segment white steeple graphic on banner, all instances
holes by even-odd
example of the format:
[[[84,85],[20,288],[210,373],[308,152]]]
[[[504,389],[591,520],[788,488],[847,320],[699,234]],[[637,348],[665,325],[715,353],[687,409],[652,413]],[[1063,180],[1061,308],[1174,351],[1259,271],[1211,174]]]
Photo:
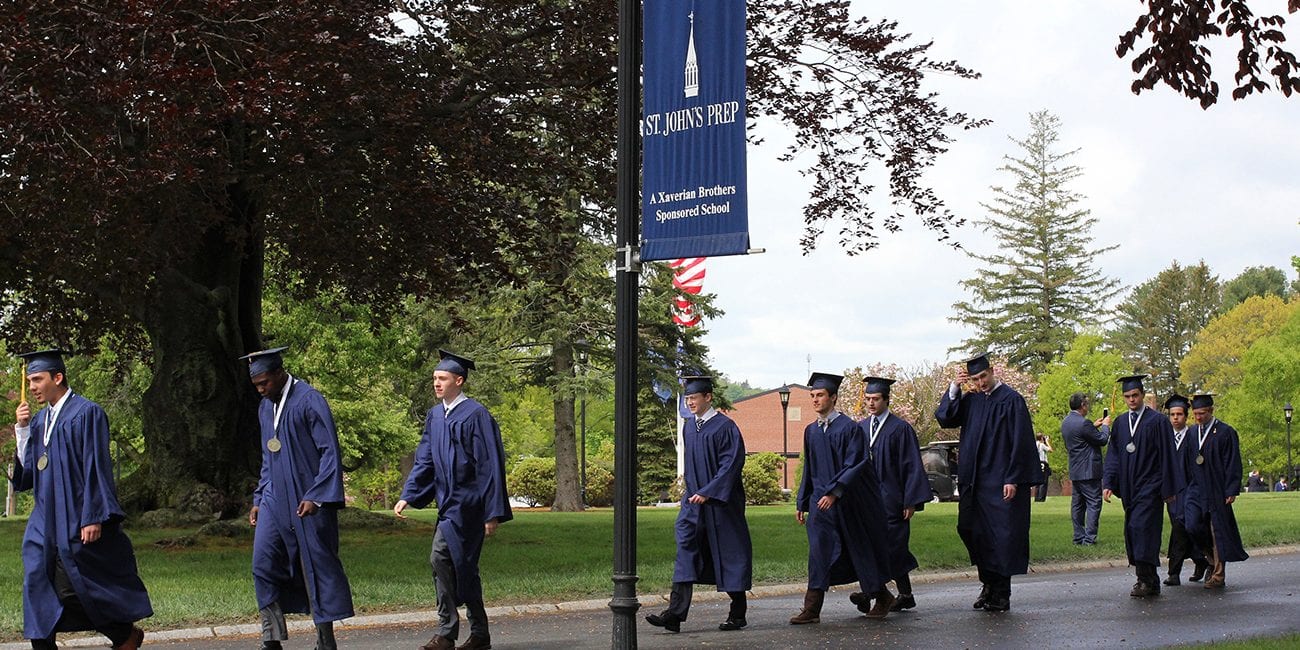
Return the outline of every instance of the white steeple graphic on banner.
[[[688,15],[690,20],[690,28],[684,72],[684,93],[685,97],[689,98],[698,96],[699,88],[699,69],[696,54],[694,35],[694,13],[693,11]]]

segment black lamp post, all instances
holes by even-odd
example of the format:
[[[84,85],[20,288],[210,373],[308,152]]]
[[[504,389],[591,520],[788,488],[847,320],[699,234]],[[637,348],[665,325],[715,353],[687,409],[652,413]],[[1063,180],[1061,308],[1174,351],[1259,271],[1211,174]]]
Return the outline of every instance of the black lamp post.
[[[777,391],[779,396],[782,409],[783,441],[782,467],[783,473],[783,488],[789,491],[788,480],[788,418],[787,414],[791,391],[787,385],[782,387]]]
[[[587,469],[586,446],[586,393],[585,374],[588,357],[588,342],[584,339],[578,339],[575,343],[577,350],[577,357],[582,373],[582,393],[580,405],[580,464],[581,496],[584,507],[587,503]]]
[[[1293,414],[1293,409],[1292,404],[1288,401],[1283,408],[1287,432],[1287,471],[1288,483],[1295,483],[1295,478],[1294,466],[1292,463],[1291,438],[1291,425]],[[1289,485],[1287,489],[1293,489]]]

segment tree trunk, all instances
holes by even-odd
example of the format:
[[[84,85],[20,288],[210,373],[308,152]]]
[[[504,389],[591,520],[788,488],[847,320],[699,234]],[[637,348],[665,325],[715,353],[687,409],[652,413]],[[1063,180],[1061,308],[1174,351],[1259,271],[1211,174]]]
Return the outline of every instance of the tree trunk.
[[[260,398],[251,386],[245,365],[236,358],[261,347],[261,296],[263,273],[263,239],[254,201],[242,182],[229,186],[230,221],[205,233],[205,243],[185,263],[159,274],[141,318],[154,350],[153,380],[144,397],[149,409],[142,425],[147,455],[136,480],[124,489],[126,506],[133,510],[174,507],[186,516],[232,516],[246,509],[260,471],[260,435],[256,412]],[[231,229],[248,235],[232,243]]]
[[[553,392],[553,408],[555,424],[554,446],[556,463],[556,497],[552,507],[553,511],[575,512],[584,510],[575,439],[575,416],[573,387],[575,375],[573,346],[567,341],[557,341],[553,344],[552,361],[554,376],[561,379],[564,388]]]

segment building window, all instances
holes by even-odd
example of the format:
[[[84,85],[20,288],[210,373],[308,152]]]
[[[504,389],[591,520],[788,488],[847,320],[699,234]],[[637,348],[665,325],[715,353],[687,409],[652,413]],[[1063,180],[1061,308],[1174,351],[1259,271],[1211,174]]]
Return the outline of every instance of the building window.
[[[801,421],[801,407],[797,406],[789,406],[787,413],[787,420],[796,422]]]

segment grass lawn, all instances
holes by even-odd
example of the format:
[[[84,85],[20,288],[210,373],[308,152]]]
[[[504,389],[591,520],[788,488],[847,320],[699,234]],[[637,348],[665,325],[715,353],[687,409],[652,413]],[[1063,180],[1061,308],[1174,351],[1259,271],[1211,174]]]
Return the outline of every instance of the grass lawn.
[[[519,512],[484,548],[481,567],[488,605],[497,605],[609,597],[611,590],[612,510],[602,509],[581,513]],[[128,530],[135,543],[140,569],[157,611],[147,626],[154,629],[218,622],[255,622],[256,614],[250,570],[252,538],[201,538],[194,546],[163,548],[154,542],[193,532],[173,530]],[[341,544],[358,614],[434,607],[434,597],[428,558],[435,512],[428,510],[414,512],[414,525],[400,529],[344,530]],[[1068,498],[1053,497],[1032,507],[1031,550],[1034,563],[1123,557],[1122,510],[1117,501],[1103,507],[1098,545],[1087,548],[1073,546]],[[748,515],[755,551],[755,584],[799,583],[806,575],[806,536],[794,519],[792,504],[749,508]],[[1243,494],[1234,507],[1247,548],[1300,542],[1300,494],[1292,493]],[[638,511],[638,592],[668,592],[675,553],[673,531],[676,508],[647,508]],[[955,531],[956,504],[931,504],[913,520],[912,547],[924,571],[962,568],[969,563]],[[8,586],[0,591],[0,640],[12,640],[21,637],[21,542],[25,520],[0,520],[0,583]]]

